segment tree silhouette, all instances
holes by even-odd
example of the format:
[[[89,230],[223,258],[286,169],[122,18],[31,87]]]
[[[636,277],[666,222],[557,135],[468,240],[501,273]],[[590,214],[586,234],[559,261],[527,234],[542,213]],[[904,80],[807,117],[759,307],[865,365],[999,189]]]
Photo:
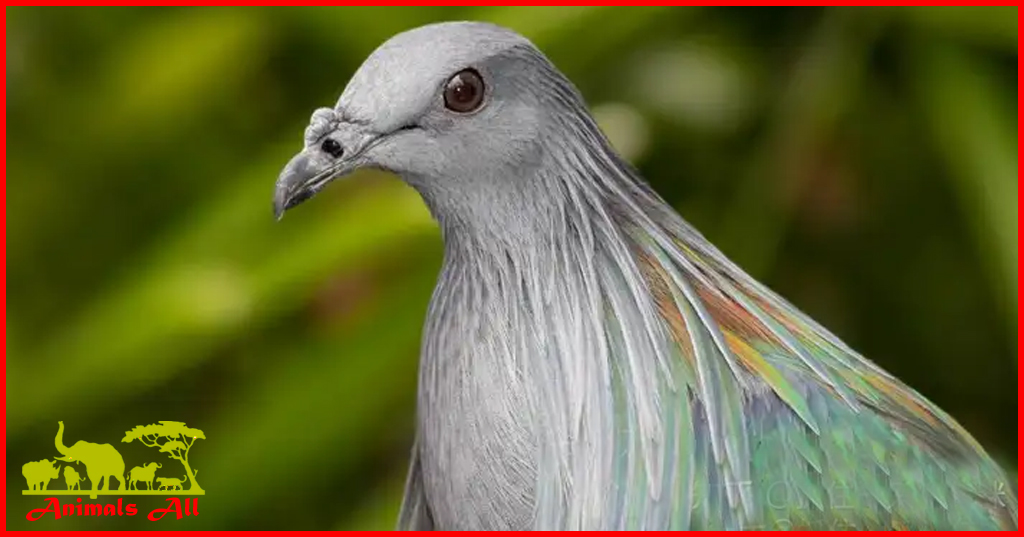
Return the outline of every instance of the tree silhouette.
[[[190,484],[189,490],[197,492],[203,492],[196,479],[197,471],[193,471],[188,461],[189,452],[197,439],[207,439],[201,430],[187,427],[183,422],[161,421],[157,424],[138,426],[127,432],[122,442],[129,443],[137,439],[146,447],[157,447],[161,453],[166,453],[169,458],[180,461],[183,465]]]

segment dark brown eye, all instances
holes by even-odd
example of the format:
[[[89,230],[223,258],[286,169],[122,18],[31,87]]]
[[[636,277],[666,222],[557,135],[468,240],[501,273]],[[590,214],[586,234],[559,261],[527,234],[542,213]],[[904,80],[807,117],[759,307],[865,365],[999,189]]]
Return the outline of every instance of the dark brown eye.
[[[472,112],[479,108],[483,100],[485,89],[484,83],[478,72],[472,69],[466,69],[456,74],[447,82],[444,92],[445,106],[450,110],[461,113],[467,113]]]
[[[321,150],[335,158],[339,158],[343,155],[344,151],[339,142],[330,138],[326,138],[321,145]]]

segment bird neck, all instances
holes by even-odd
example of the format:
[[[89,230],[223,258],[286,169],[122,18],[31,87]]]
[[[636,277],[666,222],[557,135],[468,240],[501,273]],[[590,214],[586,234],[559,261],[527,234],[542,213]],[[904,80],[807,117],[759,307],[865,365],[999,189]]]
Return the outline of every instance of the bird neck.
[[[562,121],[549,137],[538,139],[538,147],[544,148],[532,166],[518,167],[517,174],[497,171],[504,176],[480,179],[487,187],[489,199],[471,189],[458,193],[448,191],[439,196],[427,189],[420,192],[441,227],[445,244],[445,259],[432,306],[437,333],[445,332],[446,323],[480,323],[503,327],[498,332],[526,334],[544,332],[576,313],[553,311],[577,300],[604,303],[606,290],[624,286],[638,293],[643,292],[637,277],[637,256],[651,237],[660,237],[662,244],[691,236],[689,227],[639,177],[629,165],[616,154],[589,115],[579,114]],[[517,361],[534,354],[527,352],[500,353],[505,371],[520,371],[530,366]],[[703,241],[693,232],[696,241]]]
[[[498,166],[475,174],[471,181],[406,178],[419,192],[442,230],[449,260],[472,259],[478,263],[539,263],[540,268],[554,259],[537,259],[542,255],[557,256],[563,249],[580,247],[579,242],[593,242],[597,233],[607,240],[633,228],[660,227],[657,222],[670,222],[675,214],[639,177],[629,164],[619,157],[589,114],[573,112],[551,119],[551,124],[535,141],[533,152],[528,158],[505,167]]]
[[[608,410],[625,401],[628,408],[651,409],[646,397],[655,397],[662,381],[659,367],[640,368],[638,356],[650,356],[655,364],[668,343],[658,327],[657,306],[645,286],[638,257],[645,234],[659,232],[659,202],[593,128],[578,145],[566,146],[557,140],[543,140],[544,154],[527,174],[504,176],[507,184],[542,185],[538,188],[492,188],[491,199],[476,206],[457,196],[424,197],[441,226],[445,240],[445,260],[427,317],[420,367],[418,428],[426,473],[449,478],[452,491],[477,490],[494,482],[504,488],[490,498],[528,498],[540,505],[553,506],[565,496],[553,485],[572,478],[591,479],[566,464],[578,460],[602,469],[615,465],[607,449],[632,418]],[[483,485],[459,483],[467,467],[479,468]],[[544,480],[544,487],[536,487],[541,470],[566,477]],[[638,434],[647,439],[651,433],[647,412]]]

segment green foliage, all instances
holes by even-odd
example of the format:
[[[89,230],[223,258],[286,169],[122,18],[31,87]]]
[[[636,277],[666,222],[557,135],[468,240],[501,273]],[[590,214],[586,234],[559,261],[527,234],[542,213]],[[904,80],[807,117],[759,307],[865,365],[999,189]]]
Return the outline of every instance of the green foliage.
[[[846,9],[418,7],[414,8],[104,9],[8,8],[8,344],[8,481],[11,491],[21,490],[21,466],[53,446],[53,422],[75,423],[75,437],[112,443],[131,425],[170,416],[200,427],[165,421],[126,432],[125,461],[153,454],[135,438],[180,457],[197,438],[205,441],[187,460],[204,472],[201,517],[160,522],[163,529],[378,529],[391,527],[397,510],[412,431],[419,333],[441,254],[438,234],[416,193],[393,178],[366,172],[336,185],[276,223],[271,213],[271,193],[280,168],[297,149],[312,109],[332,104],[362,59],[392,33],[438,19],[484,19],[512,26],[537,42],[578,85],[609,134],[661,194],[735,260],[954,415],[985,445],[1006,459],[1016,452],[1016,291],[1017,287],[1016,8],[894,8]],[[9,529],[149,529],[145,516],[25,522],[40,499],[9,493]]]

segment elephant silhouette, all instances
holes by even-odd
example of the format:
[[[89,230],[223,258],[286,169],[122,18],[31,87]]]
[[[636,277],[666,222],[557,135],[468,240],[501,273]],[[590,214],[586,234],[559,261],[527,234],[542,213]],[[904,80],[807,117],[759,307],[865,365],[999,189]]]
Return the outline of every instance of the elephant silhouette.
[[[64,466],[64,474],[65,482],[67,486],[67,490],[80,490],[80,482],[85,480],[85,478],[80,476],[76,470],[71,466]]]
[[[61,420],[55,439],[55,447],[62,457],[56,457],[57,460],[76,464],[80,463],[86,465],[86,473],[92,484],[90,498],[97,499],[97,492],[110,490],[110,480],[115,477],[119,482],[118,490],[125,490],[126,486],[124,461],[119,452],[109,444],[98,444],[80,441],[69,447],[65,446],[63,440],[64,424]]]
[[[141,467],[134,467],[129,473],[129,490],[138,490],[138,483],[140,482],[148,484],[148,490],[152,490],[155,477],[155,473],[158,468],[163,468],[160,463],[152,462]]]
[[[183,490],[183,484],[188,479],[187,475],[180,479],[176,478],[169,478],[157,477],[156,480],[159,484],[158,490]]]
[[[26,480],[28,489],[32,491],[42,491],[47,490],[48,481],[59,478],[59,466],[57,462],[52,462],[47,459],[26,463],[23,467],[23,475]]]

